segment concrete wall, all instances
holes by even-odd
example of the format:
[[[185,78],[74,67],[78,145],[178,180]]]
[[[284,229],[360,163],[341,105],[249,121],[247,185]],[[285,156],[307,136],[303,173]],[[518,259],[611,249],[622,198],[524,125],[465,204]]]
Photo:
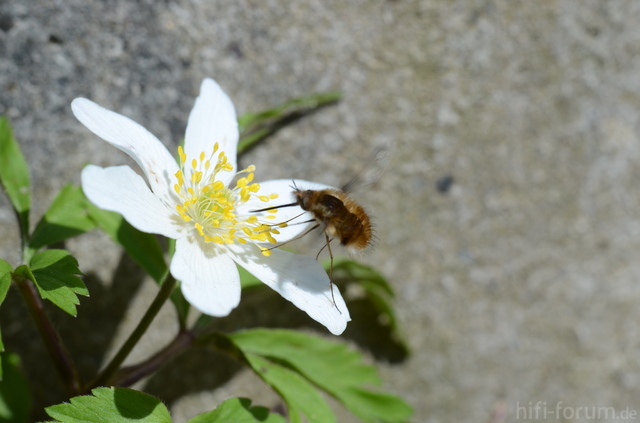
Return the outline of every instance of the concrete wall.
[[[381,181],[356,195],[374,216],[379,240],[377,249],[362,259],[386,273],[396,290],[399,317],[414,355],[404,360],[380,364],[387,389],[405,397],[415,408],[415,421],[488,421],[493,410],[507,410],[510,421],[525,417],[518,409],[544,402],[547,409],[605,406],[640,411],[640,369],[637,358],[640,341],[640,141],[640,3],[632,1],[411,1],[407,0],[323,2],[168,0],[164,1],[4,0],[0,5],[0,113],[9,116],[33,173],[35,217],[39,217],[64,183],[77,183],[84,163],[107,165],[131,163],[124,155],[92,135],[72,117],[68,103],[76,96],[86,96],[145,125],[173,150],[181,139],[201,78],[215,77],[234,100],[239,113],[260,110],[290,98],[318,91],[342,90],[344,101],[288,127],[243,158],[243,165],[257,164],[257,179],[296,177],[337,185],[347,180],[376,146],[395,141],[397,151]],[[65,245],[78,257],[92,296],[81,303],[79,319],[54,314],[85,374],[101,364],[123,340],[156,290],[104,235],[90,234]],[[211,353],[191,352],[145,384],[148,390],[167,399],[178,422],[232,395],[251,396],[264,405],[274,405],[277,399],[249,374],[227,360],[225,370],[203,377],[202,367],[225,359]],[[52,371],[19,297],[13,292],[0,317],[7,346],[26,355],[32,380]],[[16,226],[6,198],[0,198],[0,253],[17,264]],[[175,328],[169,306],[131,359],[132,363],[168,341]],[[40,380],[34,388],[43,404],[59,401],[57,381]],[[264,302],[249,298],[241,309],[267,318],[277,297],[267,295]],[[451,176],[454,182],[446,193],[438,190],[437,181]],[[240,327],[243,323],[232,319],[220,326]],[[101,312],[116,314],[105,322]],[[354,421],[344,412],[339,421]],[[358,340],[354,329],[346,339]],[[369,359],[381,356],[371,349]],[[100,356],[86,355],[98,348]]]

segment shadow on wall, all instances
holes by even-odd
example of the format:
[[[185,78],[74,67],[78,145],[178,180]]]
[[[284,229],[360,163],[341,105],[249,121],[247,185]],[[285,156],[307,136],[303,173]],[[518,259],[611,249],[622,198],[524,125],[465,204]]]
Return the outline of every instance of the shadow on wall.
[[[91,380],[105,360],[105,354],[111,344],[146,274],[123,253],[114,274],[111,286],[108,290],[95,274],[88,274],[84,279],[91,296],[87,298],[82,297],[78,317],[74,318],[45,302],[46,308],[76,363],[82,380]],[[45,420],[49,417],[44,412],[44,407],[62,402],[67,399],[65,390],[29,315],[16,291],[12,290],[9,295],[14,298],[3,303],[3,312],[8,324],[3,334],[6,348],[19,354],[23,359],[23,368],[33,394],[33,420]],[[221,353],[204,348],[192,348],[169,363],[148,379],[143,390],[162,399],[169,406],[184,395],[195,392],[214,390],[234,377],[244,367],[241,363]],[[227,332],[258,327],[296,329],[307,328],[333,338],[323,327],[265,285],[243,290],[241,304],[227,317],[213,320],[210,327],[212,331]],[[376,360],[399,364],[409,356],[406,347],[379,318],[379,313],[368,300],[360,298],[346,302],[352,319],[343,335],[335,339],[352,340],[362,350],[369,352]],[[167,344],[174,334],[167,334]],[[344,285],[338,282],[339,289],[344,290]],[[67,324],[73,318],[73,325]]]

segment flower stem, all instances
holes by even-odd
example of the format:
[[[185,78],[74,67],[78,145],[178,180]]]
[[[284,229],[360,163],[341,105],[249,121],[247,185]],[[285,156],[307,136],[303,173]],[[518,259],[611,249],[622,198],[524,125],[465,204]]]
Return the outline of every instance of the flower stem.
[[[173,277],[169,276],[161,286],[154,300],[137,326],[107,366],[87,387],[86,391],[98,386],[103,386],[110,382],[124,361],[146,331],[166,301],[170,296],[175,286],[176,281]]]
[[[126,387],[131,385],[146,376],[156,371],[166,363],[186,350],[193,344],[194,336],[192,332],[188,330],[184,330],[179,332],[175,339],[163,349],[142,363],[122,369],[113,377],[114,385]]]
[[[62,378],[69,394],[74,396],[81,392],[81,384],[76,367],[59,334],[55,329],[48,318],[44,310],[43,304],[32,282],[21,276],[15,275],[14,280],[19,290],[24,299],[28,309],[53,360],[54,364]]]

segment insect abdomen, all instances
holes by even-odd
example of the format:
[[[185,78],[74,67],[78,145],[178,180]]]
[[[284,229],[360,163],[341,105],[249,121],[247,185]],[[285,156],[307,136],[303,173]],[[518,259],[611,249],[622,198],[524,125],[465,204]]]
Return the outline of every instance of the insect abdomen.
[[[362,250],[369,246],[372,238],[371,224],[368,216],[362,207],[342,192],[338,192],[339,198],[333,195],[327,195],[334,200],[329,202],[336,204],[335,208],[337,212],[334,219],[328,222],[327,228],[333,232],[340,240],[342,246],[358,250]],[[338,208],[337,203],[340,203]]]

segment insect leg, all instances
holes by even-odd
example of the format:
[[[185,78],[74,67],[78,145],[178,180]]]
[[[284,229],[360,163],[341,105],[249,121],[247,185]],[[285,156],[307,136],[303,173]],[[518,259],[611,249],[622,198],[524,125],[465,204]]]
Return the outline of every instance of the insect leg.
[[[303,237],[312,231],[318,228],[321,225],[318,223],[306,231],[302,234],[294,238],[280,244],[279,244],[265,250],[271,250],[285,245],[291,242],[299,239]],[[304,222],[300,222],[302,223],[306,223],[313,222],[316,220],[314,219]]]
[[[323,250],[327,247],[328,243],[324,243],[326,244],[321,248],[317,254],[316,259],[317,261],[319,258],[319,256]],[[326,236],[326,233],[325,234]]]
[[[327,247],[329,253],[330,259],[330,267],[329,272],[330,286],[332,298],[333,303],[336,308],[341,315],[342,313],[337,306],[334,295],[333,286],[332,271],[333,273],[333,257],[330,245],[330,243],[333,239],[332,237],[331,240],[326,232],[325,233],[326,242],[325,246]]]

